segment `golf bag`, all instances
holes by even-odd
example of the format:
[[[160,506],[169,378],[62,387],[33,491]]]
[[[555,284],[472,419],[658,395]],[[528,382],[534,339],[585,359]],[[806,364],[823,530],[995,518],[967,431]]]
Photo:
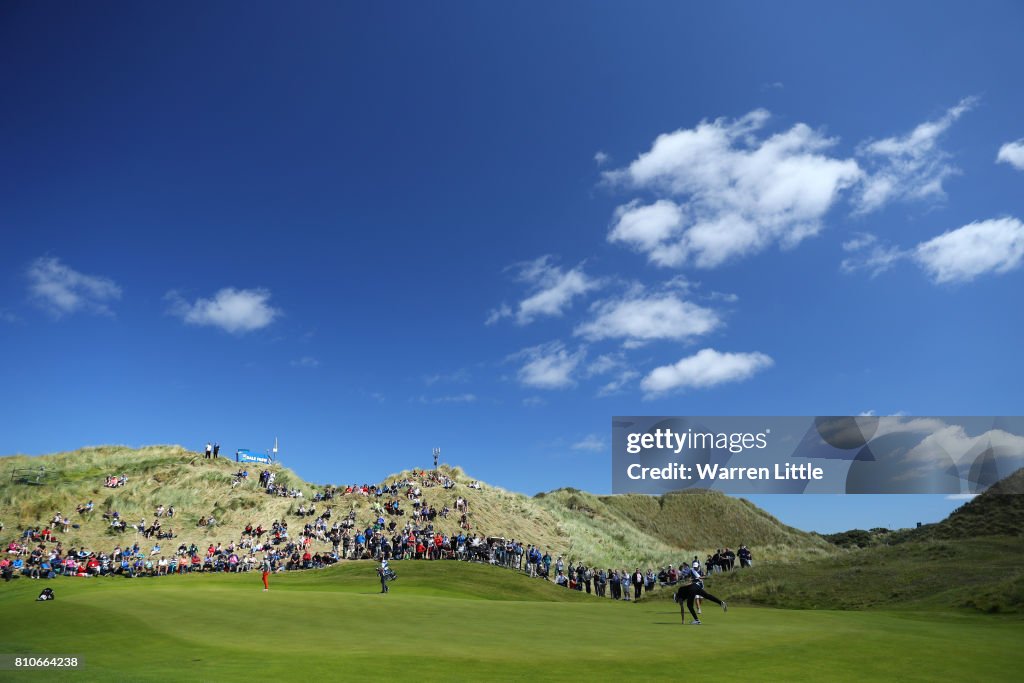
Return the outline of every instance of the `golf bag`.
[[[385,580],[392,581],[398,579],[397,575],[394,570],[389,568],[384,574]]]
[[[55,600],[55,596],[52,588],[47,587],[43,589],[37,598],[37,601]]]

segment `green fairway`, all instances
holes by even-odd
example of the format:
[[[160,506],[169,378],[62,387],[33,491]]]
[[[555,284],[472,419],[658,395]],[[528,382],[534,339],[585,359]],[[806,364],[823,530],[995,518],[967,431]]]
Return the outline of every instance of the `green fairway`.
[[[53,672],[0,672],[0,680],[249,680],[254,678],[305,679],[316,676],[333,680],[378,675],[426,680],[670,679],[689,674],[716,680],[933,680],[958,677],[1016,681],[1024,623],[1019,619],[952,612],[798,611],[733,606],[727,614],[708,604],[703,626],[681,626],[679,610],[670,602],[615,603],[567,590],[505,570],[459,563],[396,563],[400,577],[388,595],[381,595],[371,563],[350,563],[335,569],[273,576],[270,593],[263,593],[258,574],[176,577],[156,579],[66,579],[47,582],[22,579],[0,586],[0,653],[74,654],[84,657],[84,670],[54,676]],[[33,599],[45,584],[55,588],[57,601],[39,604]]]

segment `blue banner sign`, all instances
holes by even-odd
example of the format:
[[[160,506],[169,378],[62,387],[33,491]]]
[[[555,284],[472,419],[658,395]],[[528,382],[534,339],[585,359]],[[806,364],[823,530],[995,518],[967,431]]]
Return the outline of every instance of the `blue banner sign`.
[[[236,462],[247,462],[263,464],[271,464],[271,460],[268,456],[252,455],[248,449],[240,449],[236,451]]]

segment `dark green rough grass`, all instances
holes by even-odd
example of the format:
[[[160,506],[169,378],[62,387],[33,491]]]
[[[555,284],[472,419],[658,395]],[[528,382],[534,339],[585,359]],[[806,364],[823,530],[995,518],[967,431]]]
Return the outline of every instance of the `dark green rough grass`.
[[[853,550],[829,558],[782,564],[757,564],[753,567],[708,578],[708,590],[717,595],[749,604],[796,609],[927,609],[950,610],[962,609],[1014,614],[1024,612],[1024,568],[1020,563],[1024,549],[1019,538],[990,537],[973,539],[923,541]]]
[[[1024,537],[1024,470],[1020,470],[993,486],[990,490],[954,511],[947,519],[937,524],[928,525],[911,531],[906,534],[907,540],[968,538],[997,535]]]
[[[987,613],[1024,614],[1024,493],[1024,470],[1019,470],[960,508],[940,523],[891,532],[883,529],[855,530],[826,536],[833,544],[850,549],[830,558],[771,565],[760,565],[753,570],[720,578],[722,587],[750,603],[792,608],[837,607],[855,609],[893,605],[974,610]]]
[[[960,613],[794,611],[734,606],[726,615],[716,608],[705,610],[704,627],[683,626],[674,603],[617,603],[571,592],[503,570],[459,563],[398,563],[399,578],[389,595],[379,596],[372,563],[351,563],[335,569],[273,577],[271,592],[262,593],[258,575],[172,577],[163,579],[69,579],[51,582],[59,598],[51,604],[32,601],[44,581],[21,580],[0,587],[0,653],[83,655],[86,668],[73,673],[0,672],[3,680],[146,681],[191,680],[354,680],[360,678],[431,681],[676,680],[690,672],[704,680],[871,680],[932,681],[942,679],[1017,680],[1024,624],[1020,620]]]

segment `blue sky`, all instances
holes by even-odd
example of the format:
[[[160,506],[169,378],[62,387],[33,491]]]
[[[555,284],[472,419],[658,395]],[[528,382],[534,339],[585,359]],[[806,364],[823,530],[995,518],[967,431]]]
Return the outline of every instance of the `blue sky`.
[[[1024,281],[1024,76],[1017,66],[1024,11],[1018,3],[986,3],[984,12],[953,3],[758,4],[588,3],[545,4],[358,4],[182,3],[165,7],[112,3],[69,6],[7,3],[0,12],[0,81],[6,106],[0,117],[0,372],[5,384],[0,452],[46,453],[94,444],[205,443],[264,450],[279,436],[285,461],[308,479],[337,482],[375,480],[397,469],[430,463],[431,448],[486,481],[529,494],[562,486],[610,492],[610,419],[612,415],[1020,414],[1020,295]],[[936,521],[962,502],[938,497],[760,496],[754,501],[793,525],[824,530]]]

